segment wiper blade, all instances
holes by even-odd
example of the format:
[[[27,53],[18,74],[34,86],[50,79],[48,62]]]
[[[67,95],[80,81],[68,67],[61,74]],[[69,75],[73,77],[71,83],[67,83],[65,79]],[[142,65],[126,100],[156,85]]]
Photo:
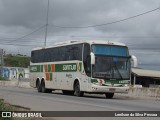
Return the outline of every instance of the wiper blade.
[[[119,75],[122,80],[123,80],[123,78],[118,68],[117,67],[116,63],[115,62],[115,67],[118,72]]]

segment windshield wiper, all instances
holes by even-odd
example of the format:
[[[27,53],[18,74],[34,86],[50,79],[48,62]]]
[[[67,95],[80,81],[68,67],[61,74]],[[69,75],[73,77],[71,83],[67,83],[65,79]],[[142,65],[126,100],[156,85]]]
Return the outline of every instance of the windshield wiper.
[[[123,78],[118,68],[117,67],[116,63],[115,62],[115,67],[118,72],[119,75],[122,80],[123,80]]]
[[[110,65],[108,69],[107,69],[105,73],[107,74],[103,75],[105,76],[103,77],[107,79],[108,78],[107,75],[108,77],[108,72],[112,72],[111,71],[112,66]]]

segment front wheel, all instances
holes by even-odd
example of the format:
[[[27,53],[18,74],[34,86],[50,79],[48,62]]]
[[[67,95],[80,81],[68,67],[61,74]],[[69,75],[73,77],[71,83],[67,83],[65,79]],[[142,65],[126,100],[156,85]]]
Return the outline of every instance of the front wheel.
[[[79,97],[82,97],[84,93],[85,92],[80,91],[80,85],[78,81],[75,85],[75,89],[74,87],[75,91],[75,95]]]
[[[114,94],[115,93],[105,93],[106,98],[110,99],[113,98]]]

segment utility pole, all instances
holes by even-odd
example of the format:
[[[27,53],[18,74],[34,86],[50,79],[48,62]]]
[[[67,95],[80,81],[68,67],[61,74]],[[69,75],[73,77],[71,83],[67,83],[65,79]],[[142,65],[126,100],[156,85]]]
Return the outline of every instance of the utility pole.
[[[3,49],[0,49],[0,51],[1,63],[0,62],[1,66],[1,76],[3,76]]]
[[[48,22],[49,10],[49,0],[48,1],[47,10],[46,23],[45,38],[44,49],[46,47],[47,35],[48,26]]]

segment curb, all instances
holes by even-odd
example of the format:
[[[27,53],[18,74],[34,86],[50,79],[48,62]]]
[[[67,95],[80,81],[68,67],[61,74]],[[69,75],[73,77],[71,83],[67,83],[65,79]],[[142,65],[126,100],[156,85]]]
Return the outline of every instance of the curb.
[[[11,81],[0,81],[0,86],[11,86],[20,87],[27,88],[31,88],[30,83],[29,82],[25,82],[17,80],[13,80]]]

